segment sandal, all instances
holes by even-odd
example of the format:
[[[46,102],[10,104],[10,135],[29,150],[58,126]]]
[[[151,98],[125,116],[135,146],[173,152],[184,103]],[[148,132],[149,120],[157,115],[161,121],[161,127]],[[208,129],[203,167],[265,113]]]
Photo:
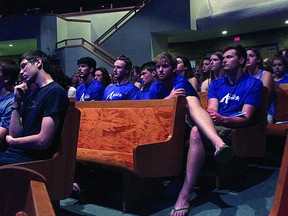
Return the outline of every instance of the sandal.
[[[186,207],[177,208],[173,207],[171,213],[170,211],[170,216],[179,215],[183,216],[188,215],[188,214],[190,210],[190,206],[184,206]]]
[[[215,154],[215,159],[217,163],[221,165],[225,165],[232,157],[232,153],[230,147],[228,145],[224,144],[224,146],[219,149]]]

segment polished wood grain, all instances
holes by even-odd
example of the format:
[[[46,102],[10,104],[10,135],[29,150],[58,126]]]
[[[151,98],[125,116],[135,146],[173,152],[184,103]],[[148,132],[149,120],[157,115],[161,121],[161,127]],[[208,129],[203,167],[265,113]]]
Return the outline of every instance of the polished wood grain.
[[[287,215],[288,209],[288,132],[286,135],[286,142],[284,152],[282,158],[281,168],[280,168],[278,180],[274,199],[271,211],[269,215],[272,216],[283,216]]]
[[[137,101],[105,101],[76,102],[76,107],[81,110],[81,119],[78,143],[77,158],[78,161],[97,163],[129,170],[143,177],[152,177],[151,173],[156,176],[161,175],[177,175],[180,171],[181,165],[178,161],[182,160],[184,137],[184,126],[185,128],[184,116],[186,112],[185,107],[186,99],[181,97],[174,100],[159,100]],[[173,165],[169,162],[171,157],[175,159],[176,155],[180,158]],[[148,171],[146,167],[153,167],[164,171]],[[140,152],[145,156],[145,164],[140,163],[136,160],[143,160],[142,156],[137,152]],[[173,154],[169,154],[172,150]],[[168,164],[167,168],[165,164]]]
[[[75,106],[81,111],[81,118],[79,135],[77,153],[77,161],[87,164],[98,165],[97,167],[110,168],[123,171],[123,211],[125,212],[138,206],[144,201],[145,194],[149,191],[153,195],[153,186],[158,177],[177,176],[180,172],[182,167],[184,144],[186,101],[186,97],[179,97],[172,100],[119,101],[104,101],[76,102]]]
[[[275,86],[275,112],[277,121],[288,121],[288,84],[281,84]],[[288,130],[288,124],[268,124],[267,127],[267,134],[270,135],[274,136],[283,137],[285,138],[286,135]]]

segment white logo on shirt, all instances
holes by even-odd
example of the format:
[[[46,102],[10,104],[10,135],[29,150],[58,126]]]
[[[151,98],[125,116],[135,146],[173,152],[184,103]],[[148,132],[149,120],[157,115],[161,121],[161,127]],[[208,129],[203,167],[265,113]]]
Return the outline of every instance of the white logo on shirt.
[[[234,94],[231,94],[229,93],[223,97],[220,101],[220,103],[221,103],[225,102],[223,103],[228,104],[228,101],[231,100],[239,101],[240,99],[240,97]]]
[[[122,94],[120,93],[116,93],[113,91],[105,98],[107,99],[111,99],[111,100],[115,97],[117,97],[121,98],[122,96]]]
[[[86,100],[89,100],[90,96],[89,94],[86,94],[84,92],[80,98],[80,102],[81,100],[82,102]]]

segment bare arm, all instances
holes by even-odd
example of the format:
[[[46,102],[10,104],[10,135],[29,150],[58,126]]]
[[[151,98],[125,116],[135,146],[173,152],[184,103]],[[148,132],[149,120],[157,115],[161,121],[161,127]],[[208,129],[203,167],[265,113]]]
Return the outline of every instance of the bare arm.
[[[177,89],[173,89],[168,96],[163,99],[172,99],[178,96],[186,96],[186,92],[184,88],[181,88]]]
[[[251,105],[247,104],[244,105],[242,109],[242,112],[245,112],[246,114],[240,117],[235,117],[231,118],[224,116],[220,115],[217,111],[218,111],[218,108],[215,102],[218,99],[216,99],[213,98],[208,100],[208,106],[207,110],[215,125],[223,126],[228,127],[235,128],[240,127],[244,127],[249,125],[251,121],[257,110],[257,108]]]
[[[9,135],[16,137],[19,133],[20,131],[22,126],[19,112],[21,104],[23,94],[28,88],[25,82],[15,86],[14,89],[14,101],[12,105],[12,108],[17,108],[12,111],[9,127]]]
[[[195,90],[198,91],[198,82],[197,78],[193,77],[188,80],[192,85]]]
[[[267,71],[264,71],[262,77],[261,81],[262,81],[264,88],[265,86],[268,90],[268,96],[269,96],[271,92],[274,87],[274,80],[272,75],[273,74]]]
[[[58,116],[52,119],[52,117],[45,117],[42,119],[41,130],[38,134],[37,134],[29,136],[14,138],[14,137],[10,135],[6,136],[6,140],[9,145],[14,146],[18,146],[22,148],[31,149],[47,149],[51,144],[60,120]]]
[[[207,92],[208,91],[208,87],[209,79],[206,79],[206,80],[202,82],[201,88],[201,92]]]
[[[5,139],[6,135],[8,134],[8,130],[6,128],[2,127],[0,127],[0,141],[1,145],[2,143]]]
[[[21,129],[21,124],[22,126],[19,112],[19,108],[17,111],[16,109],[12,111],[11,116],[9,127],[9,135],[14,136],[12,137],[17,137]],[[17,107],[21,105],[16,105],[18,104],[14,102],[12,106],[13,107]]]

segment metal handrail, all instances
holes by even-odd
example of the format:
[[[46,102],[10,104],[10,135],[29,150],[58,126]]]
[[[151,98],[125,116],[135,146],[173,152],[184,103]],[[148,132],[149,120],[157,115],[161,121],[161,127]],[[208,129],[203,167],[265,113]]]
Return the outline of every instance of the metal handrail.
[[[68,39],[65,39],[60,41],[56,43],[56,49],[58,49],[70,47],[82,47],[98,58],[100,59],[110,66],[113,67],[113,64],[116,59],[116,57],[115,57],[103,49],[96,45],[90,42],[83,38],[72,38]],[[70,44],[68,43],[72,41],[80,41],[80,43],[76,44],[68,45]],[[87,47],[87,44],[92,47],[89,48]],[[62,46],[60,45],[64,43],[64,45]],[[96,53],[99,52],[100,54]]]
[[[99,37],[94,42],[95,45],[96,43],[99,47],[99,45],[104,42],[102,40],[106,38],[106,36],[110,34],[113,30],[116,32],[130,16],[131,15],[134,13],[136,14],[138,12],[146,5],[152,0],[141,0],[137,5],[126,14],[111,27]]]

